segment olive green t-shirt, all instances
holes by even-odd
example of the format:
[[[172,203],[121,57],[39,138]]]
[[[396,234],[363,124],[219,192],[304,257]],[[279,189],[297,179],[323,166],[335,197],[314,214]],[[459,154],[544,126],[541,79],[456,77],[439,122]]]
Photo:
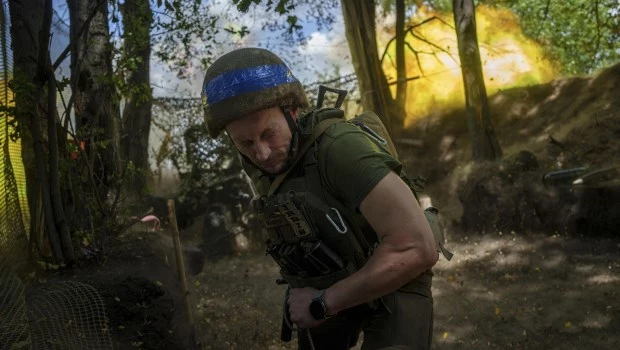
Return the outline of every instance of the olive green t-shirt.
[[[358,127],[349,123],[338,123],[325,130],[319,143],[318,154],[319,167],[322,182],[332,194],[343,202],[350,210],[358,211],[359,206],[368,193],[391,171],[401,174],[402,164],[390,155],[384,147],[377,144],[363,131]]]

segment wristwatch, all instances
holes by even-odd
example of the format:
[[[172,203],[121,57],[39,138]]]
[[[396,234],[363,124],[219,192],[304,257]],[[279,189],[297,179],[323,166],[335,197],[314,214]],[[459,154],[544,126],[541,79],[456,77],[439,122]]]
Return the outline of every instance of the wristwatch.
[[[326,290],[321,290],[317,296],[313,298],[308,309],[315,320],[324,320],[329,318],[333,315],[327,315],[327,306],[324,300],[323,301],[323,296]]]

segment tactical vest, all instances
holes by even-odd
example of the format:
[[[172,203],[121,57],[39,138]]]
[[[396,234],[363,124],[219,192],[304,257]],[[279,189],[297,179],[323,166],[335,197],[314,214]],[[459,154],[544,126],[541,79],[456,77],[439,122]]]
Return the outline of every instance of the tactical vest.
[[[262,226],[266,232],[267,253],[280,265],[282,277],[294,288],[310,286],[319,289],[323,289],[348,276],[364,265],[377,240],[375,234],[361,214],[353,213],[328,193],[322,189],[313,146],[296,166],[297,167],[279,187],[275,193],[269,196],[264,192],[252,202]]]
[[[350,209],[322,186],[319,171],[317,155],[321,132],[316,132],[315,128],[318,124],[325,129],[337,122],[344,122],[344,113],[336,108],[320,113],[313,113],[311,120],[306,120],[302,135],[307,144],[306,149],[301,149],[301,156],[290,171],[279,179],[284,181],[274,186],[271,180],[244,160],[243,165],[255,184],[258,195],[252,202],[261,224],[266,233],[267,253],[273,257],[280,267],[282,276],[292,288],[309,287],[324,289],[355,272],[364,265],[379,241],[376,234],[362,214]],[[316,136],[314,140],[307,140],[312,136]]]

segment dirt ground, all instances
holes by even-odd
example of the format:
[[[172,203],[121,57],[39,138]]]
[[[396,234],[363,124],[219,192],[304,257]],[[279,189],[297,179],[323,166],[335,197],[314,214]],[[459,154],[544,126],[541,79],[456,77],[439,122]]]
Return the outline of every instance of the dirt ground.
[[[497,232],[480,235],[469,235],[463,232],[449,232],[450,244],[456,254],[452,261],[440,260],[434,269],[433,291],[435,304],[434,349],[478,349],[482,348],[505,349],[587,349],[592,348],[611,349],[620,347],[620,269],[620,239],[576,237],[538,233],[524,235],[513,232]],[[189,277],[195,333],[199,349],[295,349],[295,342],[283,343],[279,341],[282,304],[285,287],[276,285],[277,267],[270,259],[258,251],[211,261],[205,260],[201,273]],[[125,338],[117,338],[118,348],[136,348],[135,340],[144,340],[137,348],[151,349],[190,348],[187,325],[183,313],[182,303],[178,303],[166,327],[160,327],[164,317],[159,316],[150,328],[166,333],[139,337],[145,330],[124,328]],[[154,250],[164,257],[150,256],[151,263],[133,271],[133,275],[151,271],[155,260],[164,262],[171,251],[166,249],[167,231],[162,231],[155,237],[150,232]],[[149,304],[151,319],[173,306],[168,298],[160,298]],[[179,289],[174,278],[163,283],[164,288]],[[168,276],[174,277],[175,266],[168,256]],[[119,312],[108,311],[111,319],[119,316]],[[129,332],[136,332],[134,340]]]
[[[450,263],[441,259],[434,269],[435,322],[433,348],[440,349],[611,349],[620,348],[620,240],[616,230],[603,236],[584,232],[520,226],[507,229],[497,228],[463,227],[465,210],[475,206],[462,191],[462,186],[481,180],[472,176],[466,125],[462,111],[437,111],[404,135],[421,141],[422,146],[404,146],[399,152],[408,174],[423,175],[429,179],[427,190],[435,206],[439,207],[447,225],[448,245],[456,255]],[[180,232],[184,250],[194,328],[189,326],[176,269],[169,229],[154,233],[138,230],[107,243],[108,254],[53,278],[81,280],[96,286],[105,302],[110,333],[118,349],[294,349],[295,343],[282,344],[279,340],[284,287],[274,284],[278,274],[276,266],[260,249],[215,260],[204,259],[198,247],[202,235],[199,224]],[[594,169],[619,163],[620,135],[620,67],[619,63],[596,77],[571,78],[537,86],[503,91],[490,98],[496,131],[507,160],[525,149],[536,157],[538,168],[519,182],[500,182],[499,192],[490,194],[489,199],[500,198],[500,204],[478,208],[498,223],[510,220],[491,210],[503,204],[510,206],[515,195],[528,208],[527,197],[538,197],[536,192],[503,191],[501,186],[537,182],[546,171],[582,166]],[[564,204],[549,200],[546,207]],[[561,223],[563,216],[556,213],[556,221]],[[521,175],[508,172],[507,178]],[[539,212],[534,219],[542,220]]]

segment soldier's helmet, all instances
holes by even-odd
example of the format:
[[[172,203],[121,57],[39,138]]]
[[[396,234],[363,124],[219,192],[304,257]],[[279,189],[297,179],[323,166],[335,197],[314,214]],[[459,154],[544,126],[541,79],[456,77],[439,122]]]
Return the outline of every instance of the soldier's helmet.
[[[308,107],[308,101],[303,88],[301,84],[282,60],[275,54],[267,50],[259,48],[242,48],[230,52],[218,58],[207,70],[202,87],[202,99],[205,121],[211,137],[217,137],[223,128],[229,123],[246,115],[266,108],[295,106],[303,108]]]

